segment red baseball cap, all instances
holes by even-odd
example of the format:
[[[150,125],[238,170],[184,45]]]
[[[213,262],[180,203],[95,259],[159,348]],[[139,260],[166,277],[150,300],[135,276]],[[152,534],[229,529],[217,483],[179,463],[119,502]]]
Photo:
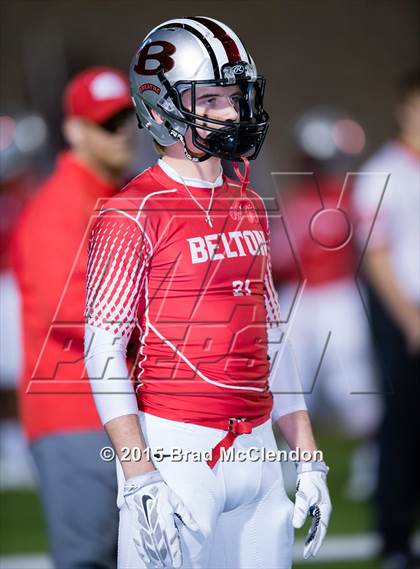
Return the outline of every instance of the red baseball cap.
[[[133,108],[133,105],[128,80],[125,74],[111,67],[94,67],[85,70],[73,77],[66,87],[63,99],[64,112],[66,117],[80,117],[88,119],[96,123],[101,123],[126,108]]]

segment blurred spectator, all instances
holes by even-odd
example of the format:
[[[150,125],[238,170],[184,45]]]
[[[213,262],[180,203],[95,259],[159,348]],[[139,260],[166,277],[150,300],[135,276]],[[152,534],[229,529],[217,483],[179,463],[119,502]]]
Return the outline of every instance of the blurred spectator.
[[[342,426],[345,436],[356,442],[347,489],[348,497],[362,501],[372,494],[375,486],[375,446],[373,440],[379,422],[380,402],[377,395],[372,364],[368,323],[363,304],[355,279],[358,261],[353,235],[353,215],[350,196],[352,189],[346,174],[355,156],[363,150],[365,137],[362,127],[348,115],[332,110],[319,109],[307,113],[297,122],[295,136],[298,152],[297,171],[292,177],[288,176],[281,187],[282,217],[272,224],[272,258],[274,279],[279,287],[279,298],[286,337],[284,356],[282,362],[284,373],[299,375],[305,394],[307,404],[314,418],[331,424],[331,416]]]
[[[365,165],[356,188],[355,201],[360,217],[360,238],[362,247],[369,240],[364,257],[363,268],[371,286],[371,308],[373,329],[382,379],[387,392],[385,399],[385,412],[380,431],[380,450],[377,510],[379,527],[383,537],[384,566],[388,569],[406,569],[416,566],[410,555],[410,538],[419,520],[419,508],[420,486],[418,482],[420,437],[420,387],[419,376],[420,340],[420,68],[406,75],[399,85],[399,97],[396,109],[398,135],[378,151]]]
[[[40,175],[40,168],[44,163],[47,138],[47,128],[44,120],[38,115],[22,109],[10,108],[6,106],[0,116],[0,487],[5,490],[34,484],[26,447],[17,415],[16,393],[21,361],[19,307],[19,298],[15,279],[11,269],[10,246],[10,239],[19,215],[25,203],[32,194],[37,185]]]
[[[86,232],[98,198],[111,197],[117,191],[134,156],[136,140],[131,98],[126,77],[117,70],[103,67],[88,69],[75,77],[67,86],[64,96],[64,135],[71,148],[59,156],[55,170],[26,208],[19,222],[13,242],[14,263],[21,294],[23,325],[23,368],[20,389],[20,407],[23,425],[37,469],[37,474],[53,559],[57,568],[115,568],[118,519],[116,504],[115,464],[101,461],[99,451],[109,443],[97,415],[91,392],[77,388],[83,375],[83,316],[87,254]],[[41,392],[35,387],[47,384]],[[60,393],[60,384],[66,389]]]

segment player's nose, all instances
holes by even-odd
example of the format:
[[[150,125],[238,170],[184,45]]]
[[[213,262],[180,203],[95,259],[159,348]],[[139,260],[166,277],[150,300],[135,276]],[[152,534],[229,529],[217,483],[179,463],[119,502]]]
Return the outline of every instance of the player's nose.
[[[217,117],[219,120],[226,121],[237,122],[239,119],[239,115],[237,110],[235,106],[230,99],[228,99],[222,109],[219,109],[219,116]]]

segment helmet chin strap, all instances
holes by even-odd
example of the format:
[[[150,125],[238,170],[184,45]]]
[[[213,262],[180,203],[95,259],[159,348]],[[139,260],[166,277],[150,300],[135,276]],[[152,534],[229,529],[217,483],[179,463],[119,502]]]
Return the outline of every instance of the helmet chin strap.
[[[211,156],[210,154],[206,153],[205,153],[201,156],[197,156],[191,153],[188,148],[184,137],[183,135],[181,140],[183,147],[185,156],[190,160],[194,162],[203,162],[210,158]]]
[[[196,156],[191,153],[188,148],[185,139],[183,135],[175,130],[176,129],[171,129],[170,134],[175,138],[181,142],[183,149],[185,157],[189,160],[195,162],[202,162],[210,158],[211,156],[212,155],[206,153],[202,156]]]
[[[207,153],[205,153],[201,156],[197,156],[191,153],[188,149],[184,137],[182,142],[185,156],[191,161],[200,163],[205,161],[212,157],[211,156],[211,155]]]

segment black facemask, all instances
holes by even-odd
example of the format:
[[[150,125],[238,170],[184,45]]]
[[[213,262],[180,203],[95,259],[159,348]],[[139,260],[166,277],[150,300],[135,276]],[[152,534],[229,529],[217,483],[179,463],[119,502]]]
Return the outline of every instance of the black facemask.
[[[182,118],[162,107],[164,114],[191,127],[193,145],[206,153],[198,160],[202,161],[213,155],[223,159],[235,161],[244,156],[251,160],[256,158],[263,144],[269,125],[269,116],[263,107],[263,100],[265,85],[265,81],[261,76],[253,81],[237,81],[243,95],[239,102],[238,112],[239,116],[239,122],[217,120],[196,114],[196,88],[204,86],[223,86],[232,85],[223,80],[217,81],[201,81],[179,82],[169,89],[167,96],[182,113]],[[186,89],[191,89],[191,96],[192,106],[191,110],[184,107],[182,103],[181,93]],[[210,132],[206,137],[200,136],[198,130]]]

